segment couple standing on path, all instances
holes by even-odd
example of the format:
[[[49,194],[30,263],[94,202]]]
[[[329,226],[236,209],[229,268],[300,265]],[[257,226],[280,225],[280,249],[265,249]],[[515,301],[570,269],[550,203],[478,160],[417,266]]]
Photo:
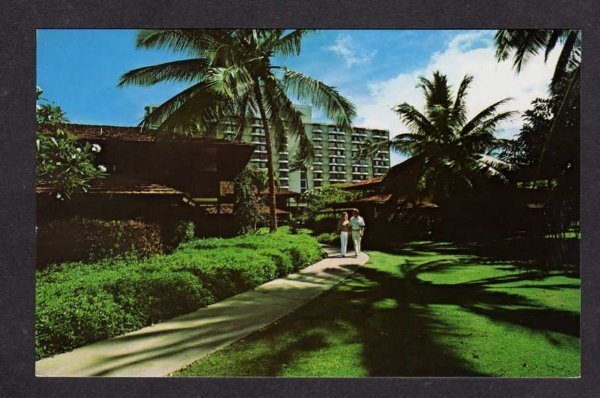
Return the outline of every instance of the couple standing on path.
[[[353,209],[351,218],[350,219],[347,212],[342,212],[342,218],[339,220],[337,230],[340,235],[341,253],[341,257],[345,257],[347,252],[348,236],[351,234],[355,252],[354,257],[357,257],[361,251],[361,242],[365,227],[364,219],[359,214],[359,209]]]

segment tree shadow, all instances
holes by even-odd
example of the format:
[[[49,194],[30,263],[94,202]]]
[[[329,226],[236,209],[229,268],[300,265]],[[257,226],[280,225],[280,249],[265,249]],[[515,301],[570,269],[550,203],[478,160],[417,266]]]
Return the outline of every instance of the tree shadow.
[[[270,353],[253,357],[250,363],[261,364],[259,372],[255,367],[249,375],[280,376],[277,363],[280,357],[292,362],[313,350],[308,346],[300,349],[302,338],[318,330],[333,335],[339,333],[341,325],[349,325],[356,331],[347,344],[360,344],[362,348],[362,365],[369,376],[491,376],[476,369],[473,361],[478,357],[469,358],[446,342],[467,340],[472,333],[457,329],[433,312],[438,306],[455,306],[498,323],[517,326],[546,337],[554,345],[560,344],[550,333],[555,332],[575,337],[579,337],[579,315],[572,312],[548,308],[519,295],[488,289],[510,283],[540,280],[540,274],[536,272],[524,272],[452,284],[437,284],[419,279],[422,273],[445,273],[458,263],[456,259],[472,259],[474,265],[483,263],[467,248],[446,247],[424,243],[410,247],[405,247],[393,252],[404,257],[396,266],[403,272],[399,275],[368,267],[360,268],[338,288],[327,292],[278,324],[247,338],[244,344],[235,344],[233,349],[242,351],[254,342],[275,340],[284,333],[290,343],[276,346],[277,355]],[[418,257],[423,251],[429,255],[447,253],[451,258],[418,262]],[[329,343],[321,340],[318,349],[328,348]],[[544,285],[543,288],[559,288],[563,285]],[[246,375],[243,370],[238,375]]]

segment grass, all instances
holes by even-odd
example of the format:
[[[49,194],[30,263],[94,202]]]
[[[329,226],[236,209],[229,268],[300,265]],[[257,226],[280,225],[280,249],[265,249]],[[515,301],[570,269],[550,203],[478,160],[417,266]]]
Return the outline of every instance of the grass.
[[[206,357],[178,372],[176,376],[317,376],[325,377],[366,376],[472,376],[557,377],[578,376],[580,372],[579,316],[580,312],[580,282],[578,278],[556,272],[542,274],[524,270],[514,261],[493,259],[475,256],[468,250],[451,245],[414,242],[399,249],[387,252],[368,252],[372,260],[342,284],[269,327]]]

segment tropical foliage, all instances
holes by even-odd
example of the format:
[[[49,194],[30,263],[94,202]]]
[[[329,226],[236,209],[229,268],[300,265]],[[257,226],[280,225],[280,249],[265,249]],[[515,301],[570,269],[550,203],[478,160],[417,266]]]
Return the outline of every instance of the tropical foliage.
[[[532,57],[543,51],[546,62],[550,54],[559,43],[563,46],[557,62],[551,84],[552,93],[557,93],[561,91],[561,85],[569,75],[578,74],[581,63],[581,31],[577,30],[559,29],[548,30],[536,29],[505,29],[497,31],[495,36],[496,56],[500,62],[512,57],[513,65],[517,72],[521,71],[526,62]]]
[[[177,81],[191,84],[189,88],[171,98],[146,117],[143,123],[157,125],[164,130],[202,134],[214,134],[220,122],[236,120],[238,133],[236,139],[240,139],[248,118],[259,114],[266,137],[267,162],[270,197],[270,230],[276,229],[275,202],[275,181],[273,169],[272,151],[283,147],[287,138],[292,137],[299,142],[300,158],[312,158],[312,146],[304,131],[300,113],[293,105],[289,94],[299,100],[309,102],[342,128],[349,128],[355,113],[354,106],[334,88],[299,72],[272,63],[273,56],[288,57],[300,54],[302,39],[312,31],[304,30],[266,29],[197,30],[168,29],[164,30],[144,30],[139,32],[137,39],[137,48],[166,48],[186,55],[191,58],[132,70],[122,76],[119,86],[135,84],[145,86],[167,81]]]
[[[264,218],[260,208],[264,205],[259,193],[267,187],[267,176],[264,171],[253,165],[248,165],[236,178],[234,182],[234,213],[239,224],[241,233],[247,233],[256,230],[258,225],[262,223]]]
[[[431,80],[421,76],[418,86],[422,89],[425,99],[425,108],[423,113],[410,104],[402,103],[394,108],[400,119],[408,128],[408,132],[395,136],[391,144],[392,148],[411,157],[408,161],[390,169],[383,182],[393,191],[411,195],[425,195],[438,199],[443,199],[456,192],[462,192],[473,187],[477,180],[485,177],[506,180],[505,171],[511,166],[493,155],[501,143],[495,136],[499,125],[514,116],[514,111],[499,111],[510,99],[502,99],[482,110],[470,119],[467,118],[466,97],[468,89],[473,80],[471,76],[465,76],[454,95],[445,75],[435,71]]]
[[[550,98],[533,102],[533,109],[525,113],[525,123],[515,147],[534,152],[528,154],[536,158],[529,160],[538,164],[538,175],[543,166],[552,158],[556,151],[563,152],[560,156],[563,168],[553,170],[557,175],[564,173],[564,167],[571,167],[578,162],[579,133],[580,121],[579,112],[580,104],[581,31],[577,30],[553,29],[555,30],[498,30],[495,39],[497,60],[502,61],[512,57],[516,71],[520,72],[527,60],[543,50],[546,62],[549,55],[559,43],[562,47],[550,86]],[[528,140],[537,139],[544,142],[537,142],[532,146]],[[564,137],[569,133],[571,137]],[[515,156],[515,151],[510,155]]]
[[[516,139],[507,141],[506,145],[500,156],[504,160],[518,167],[535,165],[539,160],[548,133],[552,125],[557,103],[551,98],[537,98],[531,103],[532,107],[523,113],[523,118],[524,122]]]
[[[36,134],[36,169],[37,183],[52,187],[52,193],[56,198],[61,200],[68,199],[74,192],[87,190],[92,180],[106,176],[106,169],[101,166],[94,165],[94,152],[100,152],[100,145],[82,144],[78,143],[75,138],[62,126],[69,121],[60,107],[47,102],[41,98],[42,90],[37,87],[36,121],[37,125]]]
[[[361,144],[358,151],[355,156],[354,159],[359,161],[364,160],[368,160],[370,164],[371,168],[371,175],[375,176],[375,159],[379,156],[380,151],[388,149],[390,145],[390,141],[386,140],[376,139],[371,138],[367,138]]]
[[[354,198],[355,194],[346,190],[342,189],[337,185],[332,185],[310,189],[304,192],[301,197],[302,202],[306,203],[306,209],[312,219],[316,213],[316,212],[334,203],[342,203],[350,200]]]

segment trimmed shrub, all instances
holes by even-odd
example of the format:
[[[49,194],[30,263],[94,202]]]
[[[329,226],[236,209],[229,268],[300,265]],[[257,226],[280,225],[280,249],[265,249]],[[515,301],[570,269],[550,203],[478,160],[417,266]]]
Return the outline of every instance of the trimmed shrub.
[[[316,238],[318,242],[322,244],[333,245],[338,245],[340,242],[340,233],[331,232],[329,233],[323,233],[317,236]]]
[[[180,244],[191,241],[195,238],[195,224],[190,221],[186,221],[178,220],[178,221],[165,224],[161,226],[162,237],[165,252],[171,252],[177,248]]]
[[[65,261],[97,261],[107,257],[130,256],[149,257],[163,252],[163,245],[160,226],[133,220],[111,220],[111,221],[77,218],[56,220],[40,225],[37,234],[37,257],[36,262],[38,266]]]
[[[216,238],[200,239],[181,244],[177,250],[169,255],[160,255],[145,259],[135,257],[107,259],[91,264],[81,263],[67,263],[49,266],[36,272],[36,357],[40,358],[70,350],[83,345],[118,335],[189,312],[216,301],[250,289],[277,277],[285,275],[320,260],[322,251],[316,240],[308,235],[300,233],[292,236],[287,228],[281,228],[278,232],[271,234],[258,233],[227,239]]]

